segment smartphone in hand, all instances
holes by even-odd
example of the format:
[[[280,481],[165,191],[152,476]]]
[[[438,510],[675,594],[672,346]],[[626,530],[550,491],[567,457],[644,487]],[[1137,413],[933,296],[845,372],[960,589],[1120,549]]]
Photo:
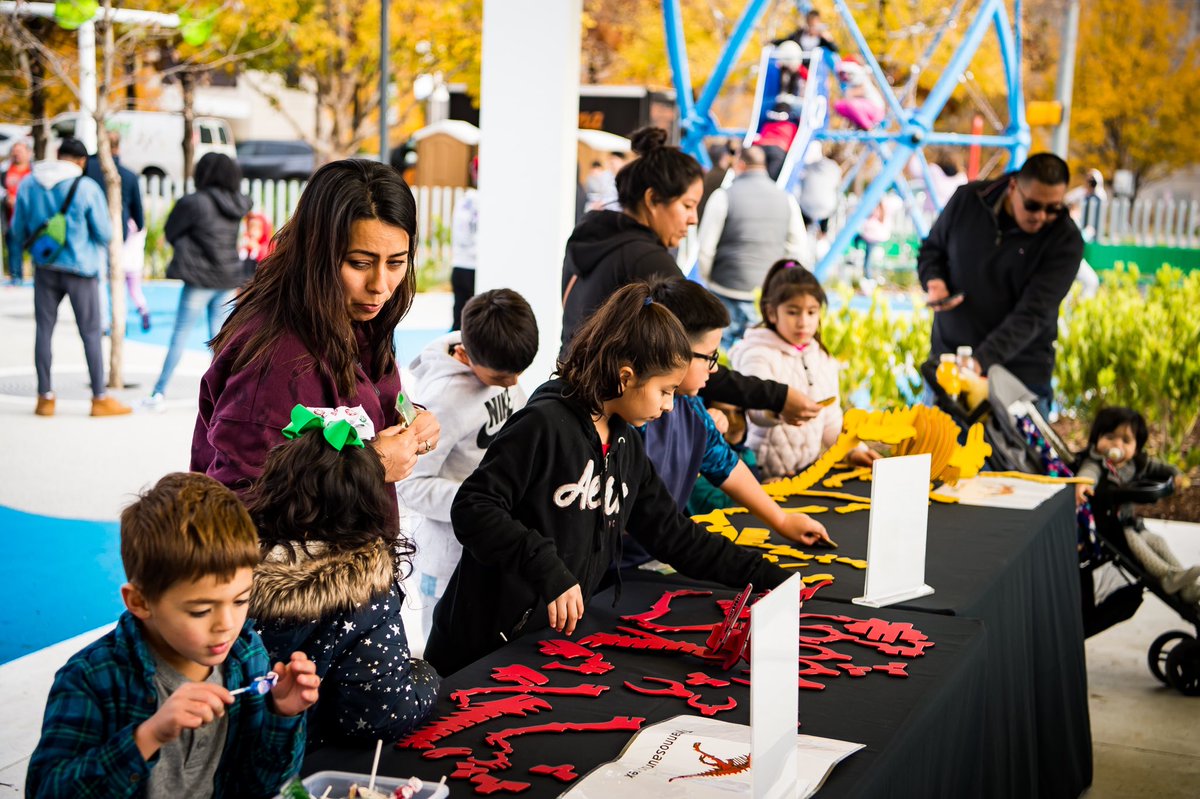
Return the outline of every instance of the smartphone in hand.
[[[936,312],[947,308],[947,306],[954,305],[965,297],[965,293],[960,292],[950,295],[939,300],[928,302],[927,305]]]

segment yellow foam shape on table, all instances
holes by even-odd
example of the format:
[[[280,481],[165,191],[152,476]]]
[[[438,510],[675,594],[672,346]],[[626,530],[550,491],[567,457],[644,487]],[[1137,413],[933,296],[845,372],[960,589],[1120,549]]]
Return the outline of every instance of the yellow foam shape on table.
[[[793,547],[784,545],[786,546],[775,546],[770,550],[772,554],[778,555],[782,555],[803,560],[812,560],[815,556],[797,549]]]
[[[691,517],[693,521],[705,527],[711,532],[717,532],[724,527],[731,526],[723,510],[716,509],[706,514],[698,514]]]
[[[959,479],[975,477],[979,473],[992,451],[992,447],[984,440],[984,432],[982,424],[977,423],[969,429],[965,445],[956,448],[950,458],[949,465],[942,473],[941,478],[954,485]]]
[[[796,508],[785,508],[782,510],[786,513],[790,513],[817,514],[826,512],[830,509],[824,506],[809,505]]]
[[[815,560],[819,563],[824,565],[828,565],[832,563],[836,560],[838,556],[831,554],[826,554],[822,555],[815,556]]]
[[[1094,482],[1088,478],[1076,477],[1054,477],[1011,471],[1005,472],[982,472],[977,476],[985,478],[1011,478],[1046,484],[1083,484],[1090,485]]]
[[[847,514],[853,512],[870,509],[871,505],[868,503],[857,502],[838,507],[833,510],[840,514]]]
[[[770,530],[765,528],[752,528],[748,527],[743,529],[737,540],[739,544],[747,544],[754,545],[767,543],[770,536]]]
[[[732,507],[728,508],[722,509],[722,512],[726,515],[733,515],[745,513],[749,512],[747,508],[741,507]]]
[[[833,575],[824,573],[820,574],[815,574],[806,576],[801,578],[803,583],[810,584],[827,580],[834,581],[835,579]]]
[[[738,538],[738,531],[733,526],[717,530],[710,530],[712,533],[721,535],[731,541],[736,543]]]
[[[871,467],[860,467],[850,471],[837,474],[827,478],[823,481],[823,485],[828,488],[841,488],[845,482],[857,479],[862,480],[870,477],[872,473]]]
[[[779,559],[778,556],[773,555],[769,553],[766,553],[761,556],[770,562],[774,563],[778,563]]]
[[[867,561],[861,559],[857,559],[840,556],[835,559],[836,562],[851,566],[864,571],[867,567]]]
[[[809,566],[811,564],[803,563],[783,563],[778,565],[782,568],[801,568]]]
[[[959,502],[958,498],[949,496],[932,491],[929,494],[930,501],[946,504],[956,504]]]
[[[795,492],[795,494],[801,496],[839,500],[851,502],[870,503],[870,498],[848,493],[827,491],[811,490],[803,490]]]

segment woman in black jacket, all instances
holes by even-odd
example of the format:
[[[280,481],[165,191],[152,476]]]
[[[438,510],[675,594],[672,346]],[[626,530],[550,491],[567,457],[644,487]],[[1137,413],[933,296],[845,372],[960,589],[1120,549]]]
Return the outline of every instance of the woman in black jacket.
[[[236,161],[223,154],[207,153],[197,162],[195,172],[195,193],[184,196],[176,203],[165,224],[165,236],[175,251],[167,271],[167,277],[182,280],[184,285],[180,298],[169,350],[160,375],[146,406],[162,409],[166,388],[183,353],[186,339],[201,313],[207,308],[209,339],[215,336],[229,314],[236,289],[243,283],[244,273],[237,249],[239,227],[242,219],[252,206],[251,199],[240,192],[241,170]]]

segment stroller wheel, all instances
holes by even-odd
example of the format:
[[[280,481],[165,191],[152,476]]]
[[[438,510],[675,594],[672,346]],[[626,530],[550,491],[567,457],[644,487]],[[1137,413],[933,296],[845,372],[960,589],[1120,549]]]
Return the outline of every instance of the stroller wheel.
[[[1183,641],[1192,640],[1192,636],[1186,632],[1176,630],[1164,633],[1154,640],[1148,651],[1148,666],[1153,675],[1162,683],[1169,685],[1166,667],[1167,660],[1173,649]]]
[[[1166,672],[1170,685],[1181,693],[1188,696],[1200,696],[1200,642],[1190,638],[1177,644],[1171,651],[1167,658],[1166,665]]]

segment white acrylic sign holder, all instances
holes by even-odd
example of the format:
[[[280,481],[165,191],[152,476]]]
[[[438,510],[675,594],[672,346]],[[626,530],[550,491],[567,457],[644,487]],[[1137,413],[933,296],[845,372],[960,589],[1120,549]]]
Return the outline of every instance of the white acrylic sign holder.
[[[795,796],[798,790],[797,730],[798,708],[797,680],[799,647],[800,595],[802,584],[799,575],[794,575],[752,606],[750,617],[751,683],[750,702],[753,799],[771,799]]]
[[[928,524],[928,500],[931,458],[928,454],[877,459],[873,464],[865,595],[851,600],[856,604],[878,608],[932,594],[934,589],[925,584],[926,543]]]

